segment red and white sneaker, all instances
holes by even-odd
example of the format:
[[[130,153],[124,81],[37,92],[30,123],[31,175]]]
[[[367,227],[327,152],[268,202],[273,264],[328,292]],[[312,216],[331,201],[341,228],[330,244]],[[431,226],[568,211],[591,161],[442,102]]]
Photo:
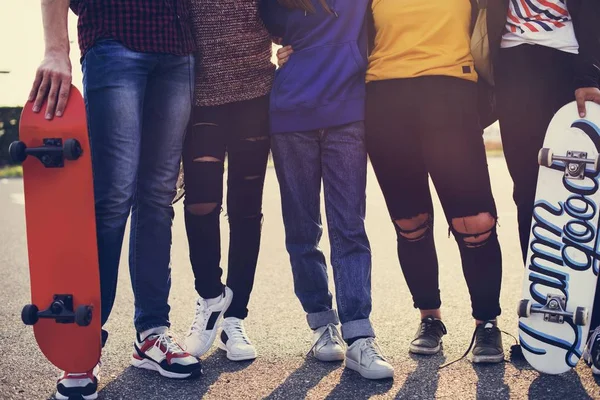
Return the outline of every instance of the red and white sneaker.
[[[66,400],[76,398],[78,399],[91,400],[97,399],[98,396],[97,391],[99,371],[101,364],[99,363],[93,370],[85,373],[70,373],[64,372],[57,382],[57,391],[55,397],[58,400]]]
[[[202,373],[202,368],[200,360],[186,352],[182,348],[169,333],[167,327],[160,327],[143,332],[143,334],[137,333],[134,345],[134,352],[132,358],[132,365],[138,368],[153,370],[158,372],[164,377],[176,379],[186,379],[200,376]]]

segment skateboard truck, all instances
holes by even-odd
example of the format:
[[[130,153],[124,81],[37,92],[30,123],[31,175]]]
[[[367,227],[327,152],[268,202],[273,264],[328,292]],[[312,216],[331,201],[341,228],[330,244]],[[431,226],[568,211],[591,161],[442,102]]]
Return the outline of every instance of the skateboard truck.
[[[26,305],[23,309],[21,314],[22,320],[26,325],[33,325],[37,323],[40,318],[54,319],[58,323],[68,324],[69,323],[75,323],[80,326],[87,326],[91,323],[92,317],[92,306],[80,305],[74,312],[73,305],[73,296],[69,294],[63,294],[61,295],[54,295],[51,305],[46,310],[40,311],[36,305],[32,304]]]
[[[21,163],[29,156],[33,156],[39,159],[46,168],[60,168],[64,167],[64,160],[77,160],[81,155],[83,151],[79,142],[75,139],[66,139],[63,146],[63,140],[59,138],[45,138],[43,141],[43,146],[39,147],[28,148],[24,142],[18,141],[11,143],[9,150],[10,156],[14,162]]]
[[[588,156],[587,152],[575,151],[567,151],[566,156],[555,156],[550,148],[542,148],[538,154],[538,164],[547,167],[551,167],[554,161],[561,161],[565,163],[565,179],[582,180],[585,178],[586,164],[592,164],[595,172],[597,172],[600,164],[600,154],[594,159],[588,159],[587,156]]]
[[[545,321],[555,323],[564,324],[564,317],[571,318],[576,325],[582,326],[588,324],[588,309],[584,307],[577,307],[575,312],[566,312],[566,297],[563,295],[558,295],[548,294],[546,298],[546,305],[533,305],[531,300],[527,299],[521,300],[518,307],[518,316],[522,318],[527,318],[536,313],[543,314]]]

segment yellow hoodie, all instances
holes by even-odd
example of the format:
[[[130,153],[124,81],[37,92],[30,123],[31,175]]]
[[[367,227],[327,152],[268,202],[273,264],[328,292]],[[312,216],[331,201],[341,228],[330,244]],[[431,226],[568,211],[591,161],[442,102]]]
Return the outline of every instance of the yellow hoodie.
[[[375,46],[369,60],[367,82],[372,81],[438,75],[461,78],[476,82],[477,78],[470,49],[471,0],[373,0],[373,11],[376,31]]]

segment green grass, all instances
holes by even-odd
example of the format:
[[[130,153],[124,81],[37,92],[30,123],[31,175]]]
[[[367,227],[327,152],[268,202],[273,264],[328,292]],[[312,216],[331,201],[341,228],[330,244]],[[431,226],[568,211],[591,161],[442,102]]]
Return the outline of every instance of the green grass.
[[[5,178],[11,178],[22,177],[22,167],[20,166],[10,166],[6,167],[0,167],[0,179]]]

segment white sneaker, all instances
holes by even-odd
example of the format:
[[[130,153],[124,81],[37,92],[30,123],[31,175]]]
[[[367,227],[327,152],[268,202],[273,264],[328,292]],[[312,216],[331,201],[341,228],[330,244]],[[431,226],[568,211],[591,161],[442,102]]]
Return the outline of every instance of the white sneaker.
[[[233,296],[233,292],[226,286],[224,292],[220,297],[213,299],[204,299],[199,297],[196,304],[196,309],[195,316],[189,331],[185,340],[186,351],[196,357],[204,355],[211,347],[216,337],[220,323],[224,313],[231,303]]]
[[[99,374],[101,363],[99,362],[94,369],[85,373],[72,373],[64,372],[57,382],[57,391],[54,397],[58,400],[67,400],[71,398],[80,398],[86,400],[93,400],[98,397],[97,390]]]
[[[313,331],[313,346],[309,352],[313,354],[316,359],[327,362],[336,361],[343,361],[345,356],[344,341],[336,325],[330,323]]]
[[[228,317],[223,320],[219,344],[219,348],[227,352],[227,359],[234,361],[238,361],[253,360],[258,356],[255,348],[250,341],[245,331],[243,320],[233,317]]]
[[[369,379],[378,379],[393,378],[394,370],[382,354],[381,350],[376,342],[374,338],[362,338],[354,342],[348,349],[346,353],[346,367],[355,371],[359,372],[362,377]]]
[[[587,343],[583,354],[583,358],[587,365],[590,366],[594,375],[600,375],[600,326],[594,330],[589,339]]]

